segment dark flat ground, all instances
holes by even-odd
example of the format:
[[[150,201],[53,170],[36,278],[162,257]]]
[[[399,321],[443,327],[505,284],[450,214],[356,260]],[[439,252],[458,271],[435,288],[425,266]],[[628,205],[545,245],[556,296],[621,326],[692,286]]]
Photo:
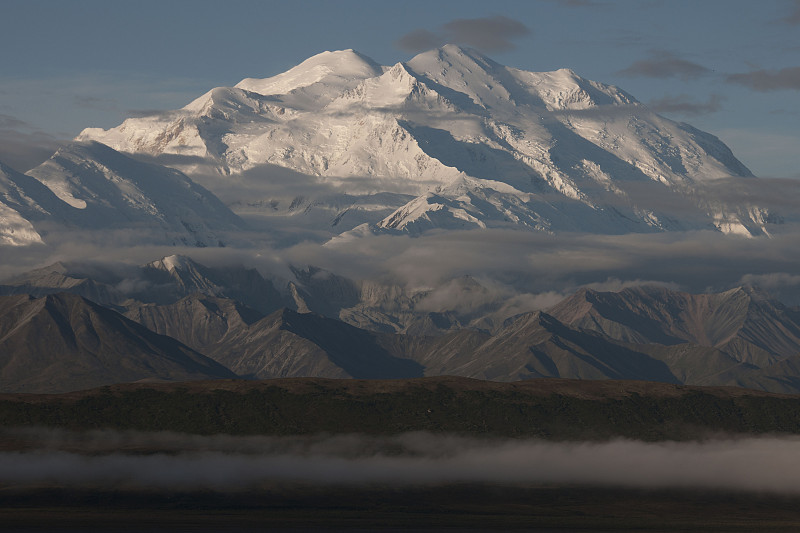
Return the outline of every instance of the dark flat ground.
[[[401,531],[405,530],[428,531],[442,530],[495,531],[511,529],[545,531],[800,531],[800,497],[784,497],[765,494],[688,491],[642,491],[605,488],[449,485],[437,487],[395,489],[378,487],[366,488],[272,487],[232,493],[190,492],[159,493],[130,491],[72,490],[46,487],[19,489],[8,487],[0,490],[0,529],[5,532],[24,531],[56,532],[101,531],[115,532],[216,531],[335,531],[358,530]]]

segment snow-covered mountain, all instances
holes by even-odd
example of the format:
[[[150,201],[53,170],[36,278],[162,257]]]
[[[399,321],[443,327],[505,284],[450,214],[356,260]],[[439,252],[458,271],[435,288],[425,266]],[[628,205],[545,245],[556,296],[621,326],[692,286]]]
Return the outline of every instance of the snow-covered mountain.
[[[113,230],[139,233],[139,238],[151,244],[178,244],[198,246],[216,246],[225,244],[224,233],[242,231],[247,226],[214,195],[177,170],[154,164],[143,163],[99,143],[91,142],[73,142],[59,149],[51,158],[26,174],[22,174],[0,163],[0,245],[21,246],[46,243],[54,236],[85,230],[93,232]]]
[[[332,236],[366,223],[354,233],[379,232],[418,234],[432,228],[516,227],[548,232],[571,231],[617,233],[716,228],[720,231],[756,235],[768,232],[769,212],[757,206],[727,205],[705,195],[703,186],[720,178],[753,176],[719,139],[690,126],[662,118],[618,88],[584,79],[569,69],[540,73],[505,67],[471,49],[449,45],[387,68],[352,50],[324,52],[279,75],[264,79],[245,79],[234,87],[215,88],[178,111],[127,120],[114,129],[84,129],[78,140],[96,140],[121,151],[171,157],[171,163],[193,177],[208,165],[231,177],[245,174],[261,182],[256,196],[249,190],[237,204],[242,210],[260,207],[271,217],[291,217],[294,224],[312,219]],[[281,198],[264,187],[276,165],[315,178],[304,197]],[[205,182],[212,190],[225,188],[226,178],[220,176],[216,183]]]
[[[69,217],[68,206],[43,184],[32,177],[22,174],[0,163],[0,245],[21,246],[42,243],[43,224],[56,222],[66,224]]]
[[[211,246],[223,244],[222,232],[245,229],[244,223],[215,196],[177,170],[154,164],[143,163],[97,142],[74,142],[58,150],[50,159],[27,173],[28,184],[40,192],[49,191],[44,200],[37,200],[36,204],[53,215],[56,222],[66,223],[74,228],[94,230],[111,229],[126,229],[145,230],[151,242]]]

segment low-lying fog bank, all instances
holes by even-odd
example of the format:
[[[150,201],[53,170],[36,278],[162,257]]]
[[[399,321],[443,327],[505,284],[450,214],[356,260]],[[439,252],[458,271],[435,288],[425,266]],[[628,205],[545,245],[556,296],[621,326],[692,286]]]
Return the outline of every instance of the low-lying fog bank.
[[[346,436],[272,437],[199,436],[170,433],[113,432],[109,431],[77,432],[26,429],[1,432],[0,483],[6,487],[41,486],[171,489],[236,490],[279,483],[415,486],[455,483],[520,484],[558,484],[644,488],[691,488],[771,492],[790,494],[800,494],[800,437],[728,437],[690,442],[645,442],[629,440],[615,440],[604,442],[546,442],[537,440],[479,439],[424,433],[410,433],[392,437]]]

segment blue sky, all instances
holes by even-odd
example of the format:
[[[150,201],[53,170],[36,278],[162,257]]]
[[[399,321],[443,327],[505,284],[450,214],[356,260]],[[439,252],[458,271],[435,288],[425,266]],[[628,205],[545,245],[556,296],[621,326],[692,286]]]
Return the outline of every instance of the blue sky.
[[[744,163],[759,176],[800,177],[800,0],[568,0],[496,1],[440,0],[390,2],[370,0],[212,1],[2,0],[4,27],[0,37],[0,160],[23,171],[47,157],[53,148],[85,127],[117,125],[129,115],[181,107],[214,86],[232,86],[243,78],[272,76],[321,51],[353,48],[385,65],[411,59],[417,45],[454,40],[479,48],[500,63],[537,72],[569,67],[584,77],[618,86],[670,118],[686,122],[721,137]]]

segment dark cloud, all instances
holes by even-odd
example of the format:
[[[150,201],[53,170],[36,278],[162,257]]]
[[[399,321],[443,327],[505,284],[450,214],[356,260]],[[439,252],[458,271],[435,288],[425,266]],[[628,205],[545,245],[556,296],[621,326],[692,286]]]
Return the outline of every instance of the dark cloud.
[[[755,286],[768,291],[780,291],[789,287],[796,287],[800,286],[800,275],[784,272],[774,272],[776,273],[753,275],[755,274],[746,274],[740,279],[740,284],[744,286]]]
[[[800,67],[788,67],[778,70],[768,70],[764,69],[748,72],[750,73],[740,73],[728,75],[725,80],[730,83],[739,84],[760,92],[767,92],[781,90],[800,90]]]
[[[627,68],[619,72],[619,74],[629,76],[637,76],[663,79],[670,78],[679,78],[685,81],[698,78],[710,74],[712,70],[699,64],[683,59],[668,51],[653,51],[648,59],[637,61]]]
[[[3,481],[21,487],[49,486],[164,490],[183,489],[222,491],[295,482],[319,485],[349,485],[380,484],[402,486],[422,486],[445,483],[485,483],[504,484],[535,483],[652,488],[700,488],[708,490],[764,491],[788,494],[800,493],[800,464],[794,460],[800,450],[798,438],[724,438],[694,442],[646,442],[622,440],[603,442],[551,442],[532,440],[481,439],[423,433],[378,437],[360,435],[275,437],[192,436],[188,435],[102,432],[79,434],[40,431],[41,447],[33,451],[0,453]],[[136,448],[153,449],[155,453],[136,453]]]
[[[516,45],[513,41],[531,33],[529,28],[520,22],[501,15],[471,19],[455,19],[444,24],[435,32],[424,29],[415,30],[403,36],[395,43],[398,48],[413,53],[417,53],[449,43],[467,45],[488,52],[501,52],[515,49]]]
[[[130,157],[143,162],[153,164],[157,164],[169,167],[193,167],[205,165],[209,166],[209,161],[207,157],[188,155],[164,153],[155,155],[141,152],[125,154]],[[192,181],[198,181],[194,179]]]
[[[667,96],[652,101],[647,105],[657,113],[668,113],[692,116],[714,113],[722,109],[721,103],[725,100],[724,96],[717,94],[712,94],[707,102],[698,102],[694,100],[687,94],[683,94],[676,96]]]
[[[519,21],[502,16],[493,17],[470,19],[456,19],[443,25],[448,41],[460,44],[466,44],[490,52],[498,52],[510,50],[517,46],[511,41],[530,33],[529,29]]]
[[[800,110],[795,109],[779,108],[781,109],[776,109],[769,112],[770,115],[777,115],[781,116],[792,115],[800,115]]]
[[[788,15],[782,19],[782,22],[792,25],[800,25],[800,0],[794,0],[792,3],[792,7]]]
[[[756,205],[767,206],[790,216],[794,213],[795,220],[800,200],[800,181],[788,178],[766,178],[762,177],[757,179],[749,178],[725,178],[712,181],[703,185],[701,193],[718,201],[735,205]]]
[[[599,0],[548,0],[554,3],[569,7],[595,7],[603,5]]]
[[[629,48],[635,47],[638,48],[646,47],[647,37],[639,31],[627,29],[621,29],[613,32],[608,35],[604,36],[603,40],[608,43],[616,47]]]
[[[48,159],[64,141],[41,131],[29,124],[13,116],[0,114],[0,161],[21,172],[27,171]]]
[[[73,98],[73,104],[77,107],[88,109],[113,110],[115,107],[111,99],[87,95],[75,95]]]
[[[437,34],[425,29],[417,29],[403,36],[394,43],[399,49],[415,53],[440,47],[445,43],[443,36]]]
[[[128,109],[125,113],[127,117],[140,118],[151,117],[164,120],[174,119],[186,113],[180,110],[147,109]]]
[[[15,117],[3,114],[0,114],[0,129],[4,130],[9,129],[21,129],[30,127],[27,123]]]

